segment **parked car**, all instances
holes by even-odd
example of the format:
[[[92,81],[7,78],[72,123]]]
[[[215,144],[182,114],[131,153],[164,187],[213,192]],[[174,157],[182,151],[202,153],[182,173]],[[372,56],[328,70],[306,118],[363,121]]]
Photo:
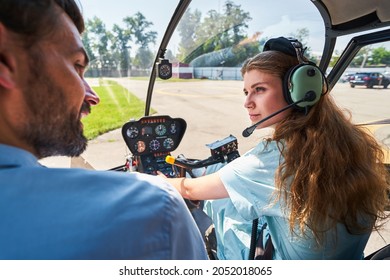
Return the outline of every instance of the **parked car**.
[[[387,88],[390,83],[390,77],[386,76],[382,73],[378,72],[359,72],[354,75],[354,79],[349,79],[350,85],[353,89],[356,86],[365,86],[368,88],[373,88],[373,86],[383,86],[383,88]]]
[[[357,73],[347,73],[343,75],[340,80],[343,83],[350,82],[350,80],[353,80],[356,74]]]

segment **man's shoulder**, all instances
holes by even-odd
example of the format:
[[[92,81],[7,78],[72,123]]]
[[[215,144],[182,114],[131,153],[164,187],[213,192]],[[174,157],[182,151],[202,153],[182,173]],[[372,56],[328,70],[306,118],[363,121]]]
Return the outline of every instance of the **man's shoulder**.
[[[135,172],[102,171],[83,170],[75,171],[74,181],[81,182],[94,182],[94,187],[98,188],[107,189],[120,190],[125,191],[123,190],[138,192],[156,193],[158,195],[166,195],[175,197],[179,197],[178,192],[169,184],[164,180],[158,176],[154,176]]]
[[[98,208],[115,209],[120,212],[133,213],[129,216],[137,216],[141,212],[146,215],[145,213],[149,213],[157,219],[164,217],[171,219],[184,216],[183,210],[186,206],[181,196],[174,187],[158,176],[147,175],[135,172],[101,171],[78,169],[63,171],[67,174],[62,174],[61,178],[65,178],[61,181],[62,189],[66,189],[66,196],[77,193],[78,199],[82,200],[92,208]],[[164,221],[169,223],[169,220]]]

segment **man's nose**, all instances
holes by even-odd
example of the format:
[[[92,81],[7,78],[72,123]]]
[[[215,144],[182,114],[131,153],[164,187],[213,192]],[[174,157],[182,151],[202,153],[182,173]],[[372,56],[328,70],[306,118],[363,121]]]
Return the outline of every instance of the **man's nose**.
[[[90,106],[97,105],[100,101],[100,99],[96,92],[91,88],[87,82],[83,79],[84,84],[85,88],[85,101],[89,103],[88,104],[92,105]]]

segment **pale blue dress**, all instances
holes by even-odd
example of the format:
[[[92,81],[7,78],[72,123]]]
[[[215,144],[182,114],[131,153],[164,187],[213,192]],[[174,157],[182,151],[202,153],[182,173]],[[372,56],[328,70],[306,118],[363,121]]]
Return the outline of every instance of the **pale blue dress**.
[[[339,225],[337,229],[337,241],[334,241],[334,235],[329,232],[324,249],[317,249],[312,236],[302,237],[290,233],[288,221],[279,203],[269,204],[275,188],[274,183],[275,171],[282,159],[276,141],[267,143],[264,139],[254,148],[245,154],[226,165],[217,171],[229,194],[230,198],[210,201],[206,201],[204,209],[214,222],[217,238],[218,259],[228,259],[232,260],[243,259],[248,259],[250,247],[252,220],[261,216],[259,227],[267,221],[269,232],[265,233],[271,235],[275,249],[273,259],[362,259],[363,251],[368,240],[370,234],[356,235],[349,234],[343,225]]]

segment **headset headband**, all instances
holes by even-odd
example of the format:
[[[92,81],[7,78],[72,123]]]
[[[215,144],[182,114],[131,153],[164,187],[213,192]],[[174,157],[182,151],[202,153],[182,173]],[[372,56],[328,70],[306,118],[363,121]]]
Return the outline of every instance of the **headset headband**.
[[[264,46],[263,51],[270,51],[268,50],[278,51],[288,55],[293,56],[298,58],[299,63],[306,63],[304,57],[304,53],[306,49],[307,48],[303,48],[302,44],[298,40],[294,38],[278,37],[279,38],[274,38],[270,39],[266,42]]]

